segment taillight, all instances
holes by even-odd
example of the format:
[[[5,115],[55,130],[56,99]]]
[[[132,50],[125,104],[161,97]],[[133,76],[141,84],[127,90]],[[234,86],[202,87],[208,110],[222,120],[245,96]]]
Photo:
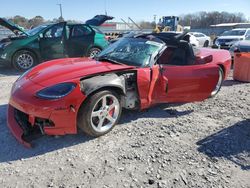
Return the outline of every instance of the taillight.
[[[238,53],[235,53],[236,56],[239,57],[243,54],[236,52]]]

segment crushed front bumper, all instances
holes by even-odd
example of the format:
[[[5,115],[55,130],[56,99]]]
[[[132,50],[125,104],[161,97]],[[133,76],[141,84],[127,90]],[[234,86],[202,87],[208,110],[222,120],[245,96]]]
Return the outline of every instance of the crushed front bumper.
[[[25,141],[23,137],[24,135],[24,131],[17,122],[14,115],[14,111],[15,109],[10,104],[8,107],[7,122],[7,124],[11,132],[17,140],[25,146],[30,148],[31,146],[31,144],[29,142]]]
[[[23,78],[20,80],[16,81],[12,88],[10,100],[9,101],[7,118],[8,122],[8,126],[12,133],[19,142],[23,144],[27,147],[31,147],[30,142],[36,138],[42,135],[54,135],[77,134],[77,113],[79,108],[83,101],[86,97],[82,93],[79,87],[72,91],[70,94],[59,100],[47,100],[41,99],[35,96],[37,92],[44,88],[44,87],[34,83],[31,81]]]

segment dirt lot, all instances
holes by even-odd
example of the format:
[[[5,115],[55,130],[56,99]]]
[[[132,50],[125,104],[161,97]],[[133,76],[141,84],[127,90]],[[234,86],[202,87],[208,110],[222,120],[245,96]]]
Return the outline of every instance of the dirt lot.
[[[15,140],[8,130],[6,123],[6,111],[11,85],[18,77],[15,72],[1,68],[0,75],[0,175],[0,187],[115,187],[199,187],[203,188],[208,187],[224,188],[241,187],[250,187],[250,83],[235,82],[231,78],[225,82],[220,93],[215,98],[200,102],[175,106],[171,105],[161,105],[142,112],[133,112],[127,111],[123,114],[121,122],[111,133],[96,139],[92,139],[82,134],[59,137],[43,137],[35,141],[35,149],[26,149]]]

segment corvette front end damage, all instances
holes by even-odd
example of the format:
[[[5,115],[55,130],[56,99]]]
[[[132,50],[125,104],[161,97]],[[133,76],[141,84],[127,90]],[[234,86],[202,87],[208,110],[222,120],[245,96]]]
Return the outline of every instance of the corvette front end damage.
[[[93,76],[95,77],[88,78],[81,81],[81,89],[84,93],[84,94],[88,96],[88,95],[97,90],[104,87],[115,87],[121,89],[124,95],[126,92],[125,83],[125,79],[122,77],[120,77],[116,74],[104,74],[106,75]]]
[[[54,119],[57,124],[57,126],[55,126],[55,124],[53,120],[52,113],[48,112],[47,115],[48,118],[44,117],[44,118],[37,117],[39,116],[37,115],[34,116],[31,112],[27,112],[30,114],[25,113],[22,111],[11,105],[9,105],[8,108],[7,124],[11,131],[11,132],[18,141],[27,147],[31,147],[32,146],[31,142],[35,139],[42,136],[43,135],[62,135],[66,133],[64,132],[75,132],[73,128],[72,130],[64,129],[63,131],[59,131],[57,130],[61,128],[58,126],[63,126],[63,124],[58,124],[59,120],[58,118]],[[67,113],[68,112],[63,113],[66,115]],[[55,134],[53,133],[58,132]]]
[[[121,96],[122,106],[127,109],[138,109],[140,105],[137,86],[136,71],[126,71],[122,72],[110,73],[107,74],[95,76],[88,78],[82,79],[80,84],[81,90],[86,96],[87,96],[96,91],[100,89],[110,88],[113,89],[121,94]]]
[[[27,147],[31,147],[31,144],[27,141],[24,139],[23,134],[24,136],[24,131],[21,127],[17,122],[14,117],[15,111],[14,113],[15,109],[15,108],[9,105],[8,108],[8,114],[7,123],[9,128],[11,132],[17,140],[25,146]]]
[[[85,97],[80,90],[79,84],[76,89],[62,100],[43,100],[33,95],[44,88],[27,80],[25,85],[20,83],[24,81],[20,78],[14,85],[12,89],[12,94],[9,103],[8,107],[7,122],[9,128],[16,139],[27,147],[31,147],[31,141],[38,137],[42,135],[56,135],[75,134],[77,133],[76,120],[77,112],[81,104]],[[70,97],[72,96],[79,96],[77,97]]]

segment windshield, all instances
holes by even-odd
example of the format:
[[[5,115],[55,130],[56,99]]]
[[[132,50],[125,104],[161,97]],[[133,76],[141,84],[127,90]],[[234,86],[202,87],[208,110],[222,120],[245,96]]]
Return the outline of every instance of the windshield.
[[[245,34],[246,30],[245,29],[243,30],[234,30],[226,31],[220,36],[241,36]]]
[[[49,25],[42,25],[38,26],[32,29],[27,31],[26,33],[27,33],[32,36],[36,34],[42,30],[43,29],[47,27]]]
[[[98,55],[96,59],[99,60],[107,60],[124,64],[129,65],[142,67],[143,66],[148,66],[150,62],[152,56],[157,54],[158,52],[164,45],[165,44],[161,43],[142,38],[123,38],[112,44]]]

